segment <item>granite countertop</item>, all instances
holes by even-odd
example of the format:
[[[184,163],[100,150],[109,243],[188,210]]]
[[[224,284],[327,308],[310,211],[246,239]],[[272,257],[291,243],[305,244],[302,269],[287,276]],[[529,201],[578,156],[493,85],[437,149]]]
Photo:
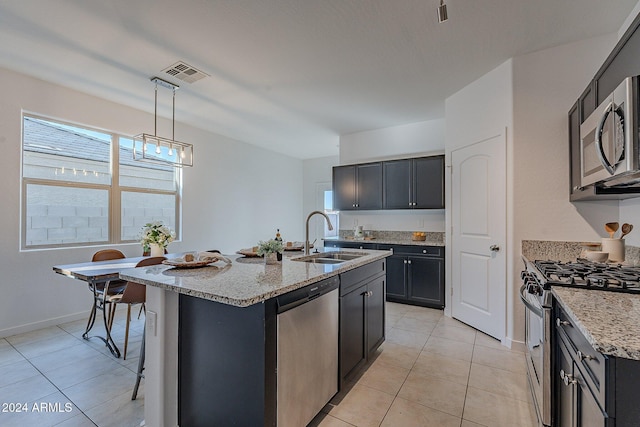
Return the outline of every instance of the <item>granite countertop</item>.
[[[325,241],[330,242],[370,243],[375,244],[385,244],[404,245],[427,246],[436,246],[445,247],[444,241],[438,240],[414,241],[410,239],[393,239],[377,238],[370,240],[359,239],[337,238],[326,238]]]
[[[193,269],[179,269],[166,265],[157,265],[124,270],[119,274],[122,279],[150,286],[158,287],[180,293],[239,307],[246,307],[350,270],[391,255],[390,251],[348,249],[341,252],[364,253],[363,257],[337,264],[316,264],[293,260],[302,256],[284,257],[282,261],[276,265],[265,265],[262,258],[247,258],[237,255],[224,255],[233,261],[230,265],[218,260],[214,265]]]
[[[606,355],[635,360],[640,360],[640,295],[615,292],[610,292],[562,287],[553,287],[552,292],[593,347],[599,352]]]

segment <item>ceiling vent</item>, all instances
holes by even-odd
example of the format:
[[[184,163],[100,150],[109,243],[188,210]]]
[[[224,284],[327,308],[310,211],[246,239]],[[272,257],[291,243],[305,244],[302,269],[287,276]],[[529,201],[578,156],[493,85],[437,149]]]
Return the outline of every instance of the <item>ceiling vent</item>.
[[[188,83],[193,83],[209,75],[185,63],[180,61],[161,71],[162,72],[179,79]]]

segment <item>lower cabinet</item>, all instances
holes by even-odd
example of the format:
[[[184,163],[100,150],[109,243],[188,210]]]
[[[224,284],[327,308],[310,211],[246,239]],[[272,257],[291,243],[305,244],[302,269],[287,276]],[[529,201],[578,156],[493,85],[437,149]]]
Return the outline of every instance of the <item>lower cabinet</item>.
[[[390,245],[379,245],[379,250],[387,250],[392,249],[394,254],[387,259],[388,271],[388,276],[386,297],[387,301],[406,303],[436,308],[443,308],[445,303],[444,294],[444,248],[432,246]]]
[[[553,425],[560,427],[636,427],[640,424],[640,408],[637,402],[638,386],[640,379],[640,361],[607,356],[596,351],[577,327],[574,321],[556,301],[554,309],[555,327],[553,350],[555,354],[552,378],[553,414]]]
[[[385,298],[386,268],[384,259],[345,273],[341,274],[340,293],[340,343],[339,380],[341,385],[365,363],[384,341],[385,337],[385,310],[384,306]]]

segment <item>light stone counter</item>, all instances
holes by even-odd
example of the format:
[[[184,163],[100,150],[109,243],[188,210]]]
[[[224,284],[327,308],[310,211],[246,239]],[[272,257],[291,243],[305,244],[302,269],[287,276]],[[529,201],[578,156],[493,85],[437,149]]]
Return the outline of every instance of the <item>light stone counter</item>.
[[[553,287],[552,292],[580,330],[595,349],[603,354],[627,359],[640,360],[640,295],[562,287]]]
[[[317,264],[295,261],[299,256],[289,257],[285,256],[282,261],[276,265],[264,265],[262,258],[245,258],[237,255],[227,256],[233,261],[229,266],[220,260],[213,265],[195,269],[178,269],[165,265],[158,265],[125,270],[119,274],[122,279],[184,294],[239,307],[246,307],[294,290],[386,257],[391,255],[390,251],[346,249],[342,252],[361,253],[366,255],[356,259],[338,264]]]
[[[428,246],[437,246],[444,247],[445,243],[440,240],[436,240],[414,241],[410,239],[399,239],[381,238],[377,238],[370,240],[359,239],[337,238],[328,238],[323,240],[328,243],[335,242],[362,243],[371,244],[382,244],[405,245]]]

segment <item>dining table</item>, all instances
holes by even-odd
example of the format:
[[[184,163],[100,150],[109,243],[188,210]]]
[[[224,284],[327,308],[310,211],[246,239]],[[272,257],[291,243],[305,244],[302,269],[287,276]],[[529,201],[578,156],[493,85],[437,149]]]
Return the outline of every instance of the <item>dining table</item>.
[[[93,261],[53,266],[53,272],[88,283],[93,295],[93,303],[85,331],[82,336],[86,340],[97,338],[103,341],[114,357],[120,358],[121,353],[111,335],[107,317],[107,309],[104,302],[97,289],[101,284],[108,288],[110,281],[119,280],[120,272],[127,269],[135,268],[140,261],[149,257],[141,256],[102,261]],[[144,368],[146,327],[144,328],[137,373],[138,377],[133,393],[132,400],[136,399],[137,392]],[[89,332],[93,329],[98,309],[103,312],[103,320],[105,328],[105,337],[98,335],[89,336]],[[164,254],[167,259],[180,257],[184,254]]]

